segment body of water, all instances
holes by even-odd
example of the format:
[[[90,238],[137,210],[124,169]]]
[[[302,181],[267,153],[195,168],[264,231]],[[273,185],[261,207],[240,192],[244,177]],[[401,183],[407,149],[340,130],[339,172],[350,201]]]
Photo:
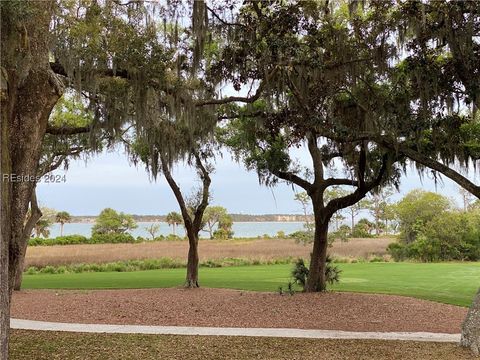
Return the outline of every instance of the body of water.
[[[287,235],[296,231],[304,229],[302,222],[235,222],[233,225],[234,237],[255,237],[264,235],[275,236],[277,232],[282,231]],[[91,236],[92,223],[65,223],[63,231],[63,235],[68,235],[79,234],[87,237]],[[141,236],[147,238],[151,237],[146,228],[155,223],[147,222],[137,222],[138,227],[130,232],[134,237]],[[174,229],[165,222],[157,222],[161,226],[156,236],[172,234]],[[56,223],[50,227],[50,238],[60,236],[60,225]],[[176,231],[177,235],[184,236],[184,226],[177,226]],[[201,237],[209,237],[208,233],[201,231]]]

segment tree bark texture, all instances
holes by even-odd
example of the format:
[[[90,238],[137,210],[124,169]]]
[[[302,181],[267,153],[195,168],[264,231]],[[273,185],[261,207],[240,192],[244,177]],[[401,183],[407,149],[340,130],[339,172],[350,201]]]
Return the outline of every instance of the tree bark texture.
[[[479,289],[469,310],[463,324],[462,329],[461,344],[462,346],[470,348],[476,356],[480,356],[480,289]]]
[[[2,359],[7,359],[8,353],[9,303],[14,285],[16,273],[22,257],[22,250],[25,245],[24,224],[29,204],[36,181],[37,170],[48,119],[52,109],[63,92],[63,84],[50,68],[49,59],[49,27],[55,4],[54,1],[28,2],[29,12],[19,17],[14,3],[2,7],[1,32],[2,49],[1,58],[1,146],[2,150],[1,189],[2,202],[1,221],[1,251],[0,266],[1,286],[0,353]]]

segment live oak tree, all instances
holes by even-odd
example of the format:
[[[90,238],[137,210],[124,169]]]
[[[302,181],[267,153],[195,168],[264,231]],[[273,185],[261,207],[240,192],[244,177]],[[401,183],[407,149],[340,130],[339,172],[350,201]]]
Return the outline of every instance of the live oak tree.
[[[135,162],[141,161],[156,180],[158,175],[164,176],[174,195],[180,208],[182,218],[189,244],[187,260],[187,270],[185,286],[189,288],[199,288],[198,272],[199,262],[198,248],[199,242],[199,233],[204,225],[204,214],[209,202],[211,181],[210,174],[214,169],[209,162],[213,155],[208,132],[191,134],[182,124],[164,119],[161,123],[156,124],[157,135],[152,128],[143,135],[137,134],[130,147],[131,154]],[[172,172],[173,165],[183,160],[196,170],[200,183],[199,188],[193,190],[192,194],[188,197],[183,193]],[[175,218],[170,213],[166,220],[176,224],[180,220]],[[161,140],[162,136],[168,136],[168,142]],[[174,143],[174,150],[167,147]],[[150,140],[145,140],[145,136],[151,136]],[[161,139],[156,141],[151,139]]]
[[[297,98],[299,103],[309,104],[313,95],[319,110],[325,103],[325,90],[332,82],[327,70],[338,69],[337,75],[357,79],[370,89],[370,100],[355,89],[339,86],[338,93],[347,92],[346,98],[368,113],[372,110],[371,102],[375,102],[377,118],[370,118],[371,126],[350,131],[344,126],[333,126],[325,120],[318,130],[328,140],[356,144],[366,139],[385,151],[394,151],[397,156],[409,158],[416,162],[420,171],[430,168],[450,178],[480,197],[480,188],[453,167],[459,164],[464,170],[478,158],[479,140],[478,112],[479,86],[479,18],[478,3],[474,1],[450,2],[431,2],[409,1],[400,4],[387,1],[326,2],[320,4],[307,2],[300,4],[256,3],[245,6],[235,23],[241,23],[237,28],[238,45],[226,48],[227,57],[222,65],[235,69],[231,79],[240,84],[253,79],[258,82],[257,100],[263,94],[271,95],[275,76],[280,73],[288,96]],[[339,14],[343,11],[350,13],[349,35],[367,41],[377,41],[377,53],[363,56],[365,48],[359,44],[355,53],[344,49],[341,34],[331,34],[345,62],[334,62],[336,51],[328,48],[328,40],[315,34],[319,46],[316,53],[317,67],[305,66],[313,63],[304,60],[304,49],[289,41],[296,37],[309,38],[318,18],[334,17],[341,22]],[[361,63],[367,61],[381,73],[383,64],[374,62],[380,58],[390,59],[383,80],[373,85],[371,73],[363,71]],[[317,81],[317,92],[304,92],[305,85]],[[315,107],[304,107],[304,115],[315,119]],[[264,108],[256,109],[262,128],[270,119],[261,116]],[[375,25],[367,26],[370,21],[385,25],[384,30],[375,34]],[[356,62],[358,72],[347,75],[345,68]],[[390,53],[388,43],[395,40],[396,54]],[[298,13],[309,14],[302,23],[298,21]],[[262,138],[258,148],[266,148]],[[278,96],[280,102],[289,98]],[[324,76],[312,76],[316,71]],[[479,343],[477,330],[475,343]],[[249,125],[256,130],[257,125]],[[380,11],[388,7],[389,11]],[[477,315],[476,324],[480,323]]]
[[[22,243],[26,241],[23,232],[23,223],[26,216],[34,185],[34,181],[21,181],[17,182],[5,181],[2,176],[12,174],[29,177],[36,177],[43,137],[51,110],[63,92],[64,85],[49,67],[49,26],[55,6],[52,1],[30,2],[1,2],[1,40],[2,44],[1,63],[1,169],[2,179],[1,186],[0,267],[0,356],[6,359],[8,355],[9,301],[12,291]]]
[[[280,7],[273,3],[264,3],[259,10],[250,4],[245,6],[236,21],[245,25],[237,27],[238,42],[226,46],[219,68],[231,70],[232,81],[261,82],[256,92],[261,91],[256,101],[228,115],[237,118],[224,128],[224,141],[249,169],[255,169],[263,183],[271,185],[280,180],[295,184],[307,192],[312,200],[315,226],[314,240],[306,291],[323,291],[326,286],[327,233],[331,218],[337,211],[354,205],[378,186],[397,182],[399,173],[395,164],[403,159],[391,150],[384,150],[373,142],[352,141],[324,136],[331,134],[354,134],[370,128],[376,128],[387,120],[384,113],[387,107],[377,108],[375,99],[382,95],[392,104],[398,101],[399,95],[390,76],[390,58],[396,57],[395,48],[389,41],[390,28],[387,19],[388,7],[378,3],[372,10],[373,15],[368,17],[349,16],[348,8],[334,8],[332,14],[330,7],[311,2],[292,2]],[[312,166],[307,172],[292,160],[288,150],[304,144],[310,154]],[[341,185],[352,189],[348,194],[324,201],[327,188]],[[330,167],[343,167],[339,175],[328,176]]]
[[[111,208],[107,208],[102,210],[96,219],[95,223],[92,228],[92,235],[99,234],[123,234],[129,231],[138,227],[135,221],[131,215],[120,212],[120,213]]]
[[[25,179],[34,179],[38,172],[42,145],[46,132],[71,134],[79,130],[68,128],[48,128],[47,123],[52,109],[67,88],[74,88],[88,98],[89,106],[95,114],[95,123],[90,127],[92,144],[97,140],[96,129],[106,129],[114,135],[123,130],[123,125],[133,120],[138,124],[151,121],[153,112],[163,112],[166,107],[173,109],[181,99],[174,87],[176,69],[182,67],[181,58],[174,59],[176,52],[163,45],[176,43],[175,26],[170,33],[160,37],[157,30],[161,23],[171,22],[189,12],[188,5],[185,12],[177,11],[181,4],[177,3],[165,7],[139,2],[123,3],[119,1],[91,2],[76,1],[62,2],[48,1],[11,1],[1,2],[1,39],[2,43],[1,70],[1,174],[15,174]],[[25,241],[23,223],[30,203],[34,203],[32,197],[36,181],[2,181],[1,186],[0,267],[1,299],[0,330],[0,352],[5,359],[8,352],[8,334],[9,302]],[[195,37],[203,33],[204,5],[200,3],[193,5],[193,18],[197,19]],[[159,93],[167,95],[155,111],[148,110],[149,99]],[[202,46],[194,46],[198,53]]]

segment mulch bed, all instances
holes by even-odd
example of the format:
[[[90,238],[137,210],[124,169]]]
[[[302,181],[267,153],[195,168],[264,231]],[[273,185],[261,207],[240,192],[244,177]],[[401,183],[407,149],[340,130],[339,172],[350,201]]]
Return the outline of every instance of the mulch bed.
[[[249,327],[294,328],[357,331],[388,331],[458,333],[468,309],[460,307],[400,296],[332,292],[312,294],[299,293],[292,296],[269,293],[206,288],[196,289],[170,288],[164,289],[69,291],[41,290],[31,290],[16,292],[13,297],[11,315],[15,318],[61,322],[185,326]]]

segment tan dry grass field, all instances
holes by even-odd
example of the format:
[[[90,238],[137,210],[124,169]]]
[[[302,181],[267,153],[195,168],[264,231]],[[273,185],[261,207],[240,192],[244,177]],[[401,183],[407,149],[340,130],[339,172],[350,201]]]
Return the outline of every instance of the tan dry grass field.
[[[26,267],[33,266],[62,265],[80,263],[104,263],[125,260],[137,260],[167,257],[177,259],[186,259],[188,245],[187,241],[163,241],[161,242],[148,242],[136,244],[106,244],[84,245],[38,246],[27,248]],[[224,241],[200,240],[199,253],[201,261],[211,259],[234,258],[243,258],[267,260],[291,257],[308,257],[311,250],[311,245],[301,245],[290,239],[258,239],[253,240],[231,240]],[[336,241],[329,251],[331,255],[339,257],[366,258],[376,255],[381,256],[385,255],[387,245],[394,240],[390,238],[380,238],[376,239],[351,239],[347,242]]]

